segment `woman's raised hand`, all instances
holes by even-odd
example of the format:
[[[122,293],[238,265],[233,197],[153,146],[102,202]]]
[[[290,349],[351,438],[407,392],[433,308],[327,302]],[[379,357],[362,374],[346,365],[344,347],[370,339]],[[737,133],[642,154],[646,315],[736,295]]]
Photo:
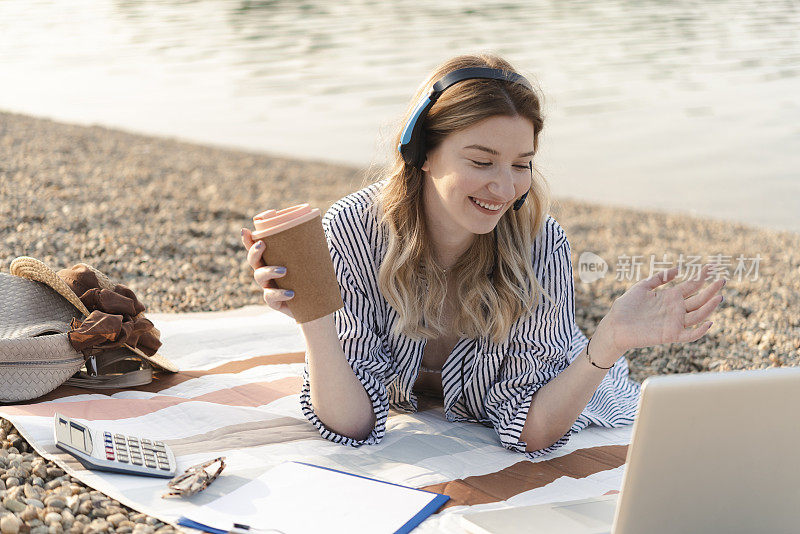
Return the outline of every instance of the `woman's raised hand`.
[[[614,302],[607,316],[611,332],[607,332],[615,347],[622,352],[632,349],[667,343],[696,341],[709,330],[712,321],[705,322],[725,297],[717,294],[726,283],[724,279],[714,281],[703,289],[712,264],[705,264],[698,275],[666,289],[657,290],[658,287],[674,279],[678,270],[677,266],[655,274],[646,279],[636,283]],[[699,324],[697,328],[692,327]]]
[[[242,242],[247,251],[247,261],[254,271],[253,276],[256,282],[263,290],[263,298],[268,306],[290,317],[294,318],[286,302],[293,297],[293,292],[279,289],[274,279],[286,275],[286,268],[278,266],[265,266],[262,256],[266,247],[263,241],[254,242],[251,233],[248,229],[242,228]]]

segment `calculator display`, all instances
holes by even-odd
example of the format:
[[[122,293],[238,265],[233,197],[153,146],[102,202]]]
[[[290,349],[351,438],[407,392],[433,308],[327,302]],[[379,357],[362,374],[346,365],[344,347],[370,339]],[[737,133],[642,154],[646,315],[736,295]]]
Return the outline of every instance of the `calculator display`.
[[[87,454],[91,454],[92,446],[91,438],[85,428],[71,421],[67,421],[59,417],[56,430],[59,440],[71,445],[75,448]]]

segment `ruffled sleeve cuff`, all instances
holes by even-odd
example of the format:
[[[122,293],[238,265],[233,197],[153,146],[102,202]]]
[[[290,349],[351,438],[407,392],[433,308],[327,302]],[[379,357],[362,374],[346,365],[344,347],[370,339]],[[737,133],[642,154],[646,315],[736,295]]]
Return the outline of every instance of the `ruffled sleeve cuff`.
[[[384,437],[389,408],[388,397],[383,384],[370,374],[356,367],[353,369],[356,376],[364,386],[367,393],[371,400],[376,419],[375,425],[371,432],[365,439],[359,440],[348,437],[333,431],[324,424],[315,413],[310,397],[310,385],[307,364],[303,373],[303,383],[300,396],[301,408],[304,415],[318,430],[322,437],[333,442],[354,447],[379,443]]]
[[[528,458],[533,459],[551,453],[566,444],[573,433],[572,427],[561,438],[551,445],[545,448],[532,451],[526,451],[527,442],[520,440],[520,436],[528,415],[533,396],[543,384],[530,385],[530,387],[519,403],[508,403],[499,413],[499,421],[495,428],[500,438],[502,445],[507,449],[522,453]]]

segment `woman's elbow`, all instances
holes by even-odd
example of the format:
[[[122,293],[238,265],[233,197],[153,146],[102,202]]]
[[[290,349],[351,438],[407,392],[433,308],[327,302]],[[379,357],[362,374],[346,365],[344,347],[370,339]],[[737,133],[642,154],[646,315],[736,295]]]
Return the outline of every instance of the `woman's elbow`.
[[[523,429],[519,439],[525,443],[525,452],[535,452],[549,447],[556,443],[559,438],[551,439],[542,432],[531,429],[527,432]]]
[[[338,425],[326,426],[338,434],[357,441],[361,441],[365,440],[369,437],[376,425],[377,419],[374,413],[372,413],[370,418],[359,421],[352,421],[342,422]]]

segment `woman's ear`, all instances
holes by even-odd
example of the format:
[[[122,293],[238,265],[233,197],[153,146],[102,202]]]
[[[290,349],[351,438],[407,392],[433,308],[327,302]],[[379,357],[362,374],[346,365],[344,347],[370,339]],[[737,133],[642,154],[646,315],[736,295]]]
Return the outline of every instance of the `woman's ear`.
[[[429,172],[430,170],[429,165],[429,161],[427,157],[426,158],[422,166],[421,165],[421,170],[424,171]]]

